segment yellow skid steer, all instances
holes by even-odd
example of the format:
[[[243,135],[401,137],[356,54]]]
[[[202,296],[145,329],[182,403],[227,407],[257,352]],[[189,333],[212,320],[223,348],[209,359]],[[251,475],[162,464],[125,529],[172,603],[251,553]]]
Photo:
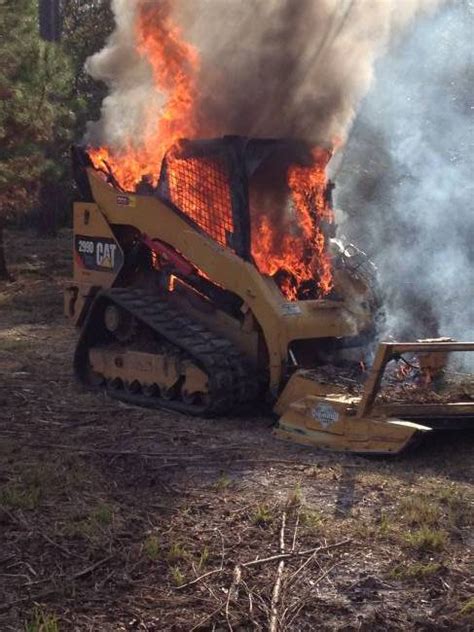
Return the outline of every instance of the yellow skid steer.
[[[217,416],[234,414],[257,401],[270,401],[279,417],[275,432],[280,437],[318,447],[362,453],[398,453],[425,432],[448,425],[468,426],[474,419],[474,406],[469,389],[452,401],[444,395],[438,378],[436,390],[424,384],[408,392],[420,391],[427,401],[399,402],[400,381],[391,376],[384,396],[384,372],[402,358],[431,355],[474,350],[474,343],[433,342],[378,345],[368,379],[362,367],[376,346],[376,318],[381,306],[373,266],[361,251],[327,235],[326,250],[332,266],[332,290],[323,294],[316,282],[288,295],[288,272],[269,274],[259,268],[255,251],[256,225],[253,219],[263,181],[284,191],[278,176],[285,180],[289,165],[307,165],[312,153],[303,144],[292,141],[226,137],[207,141],[182,141],[165,156],[160,174],[144,180],[135,191],[123,191],[111,170],[95,168],[85,148],[75,147],[73,162],[80,198],[74,205],[74,275],[65,293],[65,312],[81,330],[74,360],[77,377],[91,389],[105,389],[111,396],[139,405],[161,407],[192,415]],[[317,199],[330,200],[331,183],[323,181]],[[424,375],[421,359],[417,374]],[[287,201],[285,212],[292,213]]]

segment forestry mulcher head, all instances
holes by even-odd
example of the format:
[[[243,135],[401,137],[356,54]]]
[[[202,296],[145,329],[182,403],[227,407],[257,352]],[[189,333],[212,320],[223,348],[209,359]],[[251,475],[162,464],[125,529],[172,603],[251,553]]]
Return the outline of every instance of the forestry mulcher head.
[[[299,371],[293,375],[276,404],[274,409],[280,416],[276,431],[277,436],[304,444],[365,454],[392,454],[400,452],[432,430],[457,430],[474,428],[474,378],[466,374],[460,380],[457,372],[452,383],[445,373],[446,356],[456,353],[474,351],[474,343],[461,343],[441,340],[410,343],[380,343],[366,381],[354,389],[355,380],[345,377],[342,371],[332,384],[327,383],[328,378],[321,369],[314,371]],[[400,367],[386,379],[385,374],[390,362],[400,362],[409,367],[408,374],[400,374]],[[433,359],[430,364],[423,366],[428,357]],[[444,356],[444,362],[437,359]],[[410,357],[410,362],[404,359]]]
[[[229,137],[206,141],[181,141],[165,155],[160,174],[146,175],[131,192],[120,185],[121,176],[80,148],[74,150],[74,167],[81,200],[74,204],[74,279],[66,290],[64,309],[81,331],[75,355],[75,373],[90,388],[106,390],[111,396],[133,403],[206,416],[233,414],[258,399],[272,401],[279,416],[276,435],[319,447],[370,453],[396,453],[449,414],[457,422],[473,415],[472,403],[455,401],[434,409],[432,403],[401,408],[374,397],[381,383],[381,372],[391,356],[415,350],[402,345],[380,345],[370,376],[364,387],[346,373],[358,376],[373,346],[376,319],[380,307],[373,266],[362,252],[335,239],[331,204],[332,184],[326,180],[325,168],[331,152],[325,149],[312,150],[302,142]],[[424,351],[459,349],[453,342],[424,344]]]

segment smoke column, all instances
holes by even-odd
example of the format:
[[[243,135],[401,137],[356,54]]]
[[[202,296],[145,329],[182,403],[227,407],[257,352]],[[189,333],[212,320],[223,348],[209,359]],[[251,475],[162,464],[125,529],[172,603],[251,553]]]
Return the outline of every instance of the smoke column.
[[[474,1],[448,5],[407,32],[396,48],[377,64],[375,82],[360,110],[337,177],[339,190],[336,201],[349,215],[343,230],[358,243],[362,243],[378,265],[388,311],[387,332],[399,337],[449,335],[461,340],[474,340],[474,92],[474,48],[472,44],[474,29]]]

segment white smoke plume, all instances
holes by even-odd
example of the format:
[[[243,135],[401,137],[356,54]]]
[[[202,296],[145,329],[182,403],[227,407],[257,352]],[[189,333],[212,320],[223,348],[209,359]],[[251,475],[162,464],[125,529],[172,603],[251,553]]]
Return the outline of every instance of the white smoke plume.
[[[378,265],[388,312],[387,331],[401,338],[423,336],[451,336],[461,340],[474,340],[474,92],[474,47],[471,42],[474,29],[474,1],[448,4],[405,34],[391,54],[379,62],[376,69],[376,80],[362,106],[346,149],[342,166],[337,175],[338,189],[337,202],[349,215],[343,230],[364,246]]]
[[[196,136],[235,134],[276,137],[289,136],[303,138],[311,142],[330,142],[345,138],[360,100],[367,91],[372,80],[375,60],[383,54],[394,38],[420,12],[435,8],[439,0],[266,0],[112,0],[117,27],[105,49],[88,60],[87,68],[92,76],[107,83],[111,92],[103,104],[101,121],[89,127],[87,141],[120,149],[131,142],[139,147],[153,119],[157,120],[166,95],[159,93],[153,83],[150,65],[136,51],[136,21],[138,13],[145,9],[171,13],[186,39],[195,45],[201,59],[200,70],[196,79],[196,101],[194,112]]]
[[[109,146],[113,150],[120,151],[128,146],[130,138],[137,139],[137,146],[144,138],[144,134],[148,129],[145,122],[159,119],[165,96],[155,90],[152,69],[147,59],[140,55],[137,49],[136,32],[135,26],[138,2],[134,0],[113,0],[112,5],[116,26],[104,49],[87,60],[85,69],[93,78],[104,82],[109,87],[109,94],[103,101],[100,121],[89,123],[85,141],[93,144]]]

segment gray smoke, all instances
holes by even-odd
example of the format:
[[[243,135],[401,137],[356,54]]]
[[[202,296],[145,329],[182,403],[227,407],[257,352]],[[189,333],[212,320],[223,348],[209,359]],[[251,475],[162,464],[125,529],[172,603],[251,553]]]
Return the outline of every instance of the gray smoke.
[[[432,8],[439,3],[435,0],[318,0],[240,0],[201,0],[198,12],[194,1],[181,2],[182,22],[191,25],[189,34],[200,50],[203,62],[198,113],[200,127],[218,134],[233,133],[254,136],[294,136],[318,143],[326,143],[345,138],[360,100],[368,90],[373,77],[374,62],[387,48],[393,39],[420,11]]]
[[[337,177],[340,188],[336,201],[349,215],[343,230],[367,249],[378,265],[388,311],[387,331],[401,337],[448,335],[463,340],[474,339],[474,50],[472,42],[474,30],[474,2],[470,1],[448,4],[436,14],[418,23],[377,66],[375,82],[360,110]]]
[[[373,77],[374,62],[386,49],[400,31],[420,12],[436,7],[441,0],[290,0],[174,0],[112,0],[117,27],[106,48],[88,61],[87,68],[92,76],[107,83],[111,91],[103,105],[101,121],[89,129],[88,140],[120,148],[130,144],[139,145],[151,119],[147,109],[151,104],[153,117],[158,112],[166,95],[158,93],[151,80],[150,67],[134,50],[135,37],[134,26],[137,14],[144,7],[159,10],[161,5],[172,6],[176,22],[200,53],[201,66],[197,82],[197,102],[194,110],[196,136],[239,134],[254,136],[295,136],[314,142],[328,142],[345,138],[360,100],[366,93]]]

